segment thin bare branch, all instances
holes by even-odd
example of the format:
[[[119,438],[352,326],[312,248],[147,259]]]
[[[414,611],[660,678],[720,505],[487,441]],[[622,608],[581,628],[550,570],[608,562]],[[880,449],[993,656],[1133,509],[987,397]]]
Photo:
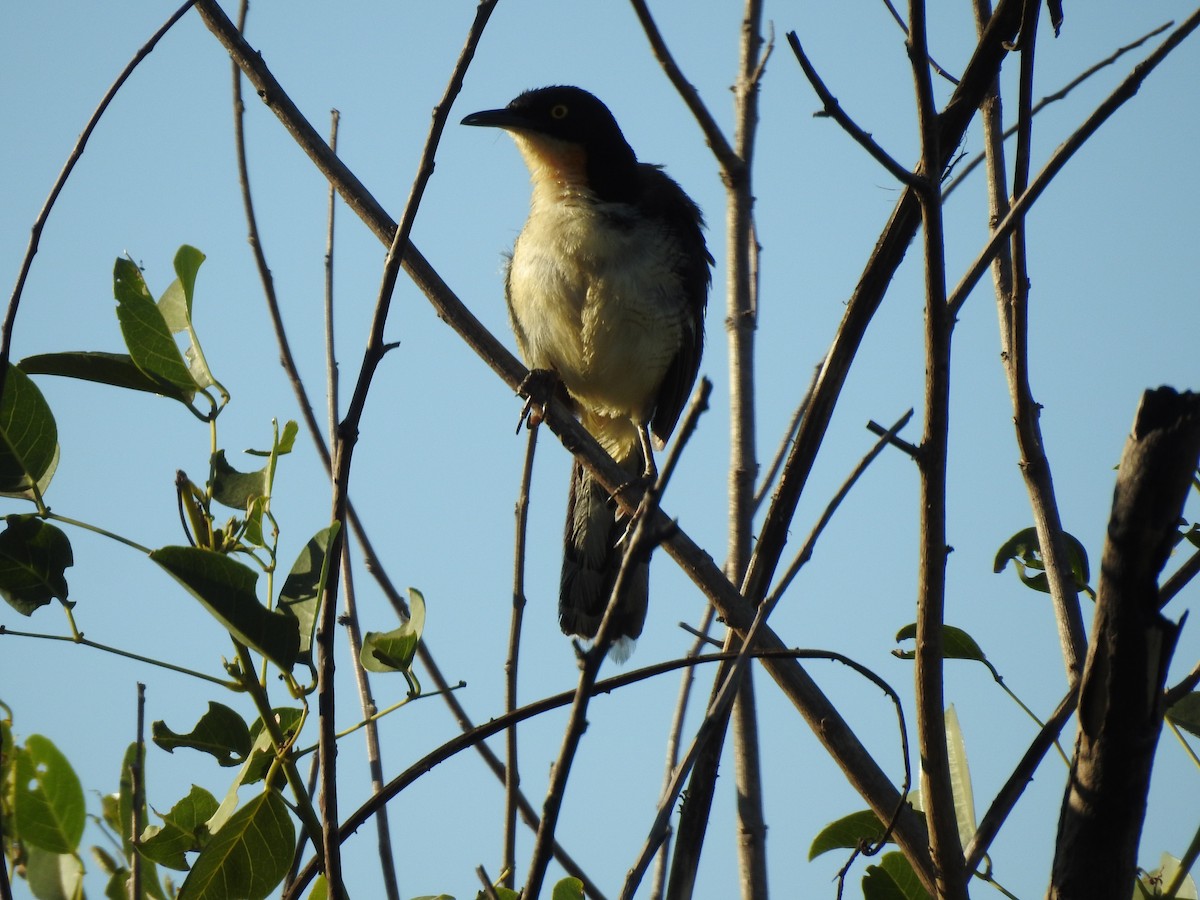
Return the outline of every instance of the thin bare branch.
[[[653,52],[667,76],[696,119],[707,141],[723,170],[727,173],[735,172],[741,167],[742,161],[727,140],[716,121],[703,102],[695,88],[685,77],[668,48],[644,0],[631,0],[631,4],[650,43]]]
[[[1145,80],[1169,54],[1200,25],[1199,8],[1169,34],[1159,47],[1134,68],[1130,74],[1093,112],[1075,132],[1059,145],[1025,191],[1014,202],[1006,215],[995,227],[990,238],[950,294],[948,300],[951,311],[956,315],[994,258],[999,246],[1009,238],[1017,223],[1040,197],[1052,180],[1075,154],[1123,104],[1134,97]]]
[[[756,513],[762,503],[768,495],[781,467],[810,400],[820,372],[820,365],[814,368],[808,388],[794,411],[783,437],[754,497],[754,507]]]
[[[197,7],[211,31],[231,53],[271,109],[327,179],[334,183],[346,204],[381,240],[390,240],[396,225],[349,169],[333,155],[272,76],[261,56],[246,44],[212,0],[197,0]],[[870,806],[884,817],[891,815],[899,795],[891,781],[872,758],[838,712],[794,658],[767,655],[762,663]],[[402,265],[439,315],[513,390],[517,390],[529,373],[501,343],[488,332],[410,242]],[[707,554],[677,526],[663,544],[665,550],[717,608],[722,619],[741,630],[749,627],[754,617],[753,609]],[[559,401],[549,403],[546,421],[562,442],[610,492],[616,492],[628,478]],[[913,857],[919,858],[926,841],[921,821],[916,816],[904,816],[896,829],[897,842]],[[976,55],[976,66],[999,63],[993,46],[1006,32],[1002,5],[992,37]],[[818,387],[822,407],[819,432],[827,425],[844,372],[834,389]],[[943,115],[954,129],[965,127],[971,109],[962,102]],[[784,643],[768,628],[757,639],[770,653],[786,650]],[[849,315],[864,328],[879,298],[870,297],[864,318],[861,301]],[[903,244],[894,235],[882,243],[885,258],[894,250],[902,257]],[[792,485],[796,496],[777,501],[794,504],[803,480],[793,466]],[[635,492],[625,491],[617,499],[628,512],[636,499]],[[933,884],[926,860],[917,864],[922,883]],[[659,512],[655,533],[663,533],[672,523]],[[778,512],[775,519],[780,538],[786,534],[786,524]],[[964,76],[964,87],[973,85],[972,79]]]
[[[860,127],[842,108],[838,100],[827,87],[805,52],[795,32],[787,32],[787,40],[801,68],[823,104],[822,112],[817,114],[829,117],[839,124],[855,142],[861,146],[895,178],[902,184],[911,186],[914,182],[914,174],[898,162],[875,141],[871,134]]]
[[[1173,25],[1174,21],[1168,21],[1134,41],[1119,48],[1109,56],[1086,69],[1061,88],[1044,96],[1030,108],[1030,116],[1035,116],[1047,106],[1064,99],[1076,88],[1103,69],[1113,64],[1122,56],[1141,46],[1153,38],[1164,32]],[[987,152],[983,151],[974,156],[958,169],[957,174],[948,181],[943,191],[943,201],[986,159]],[[1013,124],[1003,131],[1003,138],[1007,139],[1017,132],[1018,124]]]
[[[909,34],[908,26],[899,12],[890,0],[883,0],[886,7],[895,21],[907,38]],[[933,59],[932,56],[927,56],[928,63],[935,73],[951,83],[957,85],[959,80],[948,72]]]
[[[505,711],[510,712],[517,708],[518,667],[523,614],[526,603],[524,579],[530,488],[537,441],[538,425],[532,420],[528,429],[527,446],[515,511],[514,569],[509,647],[505,667],[506,684]],[[518,816],[520,775],[519,776],[517,730],[515,726],[506,732],[505,801],[502,876],[503,885],[511,889],[515,886],[516,821]]]
[[[82,154],[90,137],[113,99],[137,67],[149,54],[161,39],[184,15],[197,0],[186,0],[136,53],[106,92],[84,127],[56,180],[31,229],[31,234],[6,311],[0,330],[0,396],[3,396],[4,384],[11,355],[11,346],[14,326],[25,284],[40,243],[40,238],[53,207]]]

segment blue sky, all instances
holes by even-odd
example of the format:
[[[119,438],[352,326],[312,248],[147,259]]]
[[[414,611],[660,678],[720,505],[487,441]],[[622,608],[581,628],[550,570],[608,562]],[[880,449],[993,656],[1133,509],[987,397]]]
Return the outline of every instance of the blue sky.
[[[1195,280],[1199,49],[1194,37],[1176,52],[1057,179],[1030,217],[1031,373],[1064,521],[1098,563],[1116,463],[1142,390],[1161,384],[1196,389],[1200,302]],[[194,315],[211,365],[235,398],[219,420],[219,439],[237,465],[240,449],[268,444],[272,418],[296,418],[247,243],[234,165],[228,56],[190,13],[138,69],[100,124],[44,231],[15,330],[14,358],[61,349],[121,349],[110,288],[113,258],[129,253],[157,295],[172,281],[171,258],[183,242],[205,251]],[[514,504],[525,440],[512,435],[520,405],[402,279],[386,335],[400,344],[379,369],[363,420],[351,492],[393,581],[420,588],[428,602],[427,640],[448,678],[468,681],[459,698],[479,721],[502,711]],[[755,176],[762,273],[757,362],[760,458],[769,459],[898,196],[897,184],[831,122],[811,116],[819,106],[782,38],[794,29],[841,104],[899,161],[916,159],[915,117],[902,36],[879,3],[767,5],[778,42],[764,81]],[[450,119],[503,104],[526,87],[578,83],[607,101],[641,159],[664,164],[705,210],[716,265],[703,372],[715,381],[714,401],[663,505],[719,561],[724,554],[727,443],[723,186],[699,130],[658,68],[631,10],[622,4],[507,0],[498,6]],[[258,2],[247,32],[280,82],[322,133],[335,106],[341,113],[340,155],[395,217],[401,213],[429,120],[473,16],[472,4]],[[968,300],[955,331],[947,621],[968,630],[1027,704],[1048,715],[1066,688],[1047,600],[991,569],[996,548],[1031,520],[1019,472],[989,284]],[[118,72],[171,11],[167,4],[16,4],[0,37],[0,104],[9,128],[0,149],[0,269],[12,285],[35,217],[87,117]],[[911,697],[911,665],[890,657],[895,632],[914,618],[917,472],[900,453],[883,453],[850,497],[772,620],[785,642],[851,654]],[[40,379],[59,425],[63,457],[48,499],[55,510],[153,546],[181,542],[172,490],[177,468],[201,479],[209,450],[207,431],[174,403],[75,382]],[[249,713],[249,704],[188,679],[69,645],[5,637],[0,645],[0,698],[13,707],[17,734],[45,733],[68,752],[89,791],[113,790],[123,749],[134,735],[135,681],[148,682],[148,716],[183,730],[216,698]],[[613,895],[651,822],[677,680],[665,677],[595,701],[560,829],[560,840]],[[501,261],[526,216],[529,182],[507,136],[449,125],[413,235],[418,247],[477,316],[511,347],[501,293]],[[251,91],[246,113],[251,175],[264,243],[301,371],[316,401],[323,397],[322,289],[327,186]],[[219,626],[132,550],[75,531],[71,597],[87,637],[218,674],[229,649]],[[862,426],[918,408],[907,437],[919,436],[923,370],[919,252],[902,266],[855,364],[791,533],[797,544],[873,438]],[[831,896],[840,857],[805,858],[822,824],[862,806],[789,705],[760,674],[770,873],[777,896]],[[475,894],[474,866],[499,867],[502,790],[473,754],[463,754],[422,779],[391,806],[403,894]],[[522,698],[530,700],[574,685],[576,663],[553,615],[569,455],[544,436],[533,483]],[[1068,11],[1057,41],[1043,23],[1036,94],[1042,96],[1153,27],[1191,12],[1183,2],[1101,3]],[[981,812],[1025,748],[1035,729],[975,664],[949,664],[947,695],[961,718]],[[728,130],[741,4],[655,4],[660,26],[687,76]],[[1044,892],[1065,768],[1050,757],[991,852],[996,877],[1021,898]],[[348,210],[339,207],[335,267],[338,349],[343,385],[356,376],[384,250]],[[1141,863],[1184,850],[1195,829],[1196,770],[1169,734],[1160,743]],[[305,441],[280,467],[275,499],[284,565],[328,518],[329,490]],[[632,665],[673,657],[691,642],[675,623],[699,617],[703,599],[662,553],[654,562],[651,613]],[[892,712],[880,694],[842,670],[814,663],[811,670],[889,772],[900,778]],[[425,699],[384,722],[384,768],[393,774],[456,732],[440,700]],[[1147,50],[1128,55],[1036,119],[1035,169]],[[701,897],[735,895],[732,762],[726,760],[701,878]],[[982,181],[974,178],[947,204],[948,268],[953,283],[987,232]],[[201,758],[150,753],[150,801],[165,810],[195,782],[223,795],[227,774]],[[968,3],[930,3],[932,52],[950,71],[961,71],[973,42]],[[521,729],[523,785],[537,806],[566,718],[558,713]],[[365,831],[349,844],[352,895],[372,896],[372,837]],[[394,627],[387,605],[360,566],[356,580],[365,628]],[[28,620],[2,607],[6,627],[66,633],[61,612],[49,607]],[[1196,663],[1200,642],[1191,626],[1178,647],[1172,681]],[[345,810],[365,798],[365,777],[347,771]],[[381,706],[404,695],[403,679],[374,682]],[[341,752],[347,770],[363,757],[355,736]],[[340,724],[355,721],[347,675]],[[1194,601],[1194,587],[1167,609],[1175,618]],[[982,138],[972,129],[961,149],[974,155]]]

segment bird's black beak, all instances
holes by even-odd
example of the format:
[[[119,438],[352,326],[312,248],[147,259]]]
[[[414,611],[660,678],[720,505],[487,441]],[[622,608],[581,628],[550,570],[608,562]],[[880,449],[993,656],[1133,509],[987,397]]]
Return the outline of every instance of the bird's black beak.
[[[511,128],[528,127],[528,123],[508,108],[502,108],[477,112],[468,115],[461,120],[461,124],[471,126],[495,127],[504,129]]]

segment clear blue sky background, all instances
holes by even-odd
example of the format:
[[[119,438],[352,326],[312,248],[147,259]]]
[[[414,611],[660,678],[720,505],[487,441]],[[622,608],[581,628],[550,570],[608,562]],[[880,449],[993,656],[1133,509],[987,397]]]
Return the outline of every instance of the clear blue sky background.
[[[1141,391],[1156,384],[1199,388],[1200,292],[1196,289],[1200,43],[1181,47],[1056,180],[1031,216],[1032,376],[1064,520],[1098,565],[1115,467]],[[246,240],[234,166],[228,57],[193,13],[144,62],[110,108],[50,218],[17,318],[14,358],[61,349],[121,349],[110,285],[114,257],[131,254],[157,295],[171,280],[175,248],[189,242],[209,255],[199,277],[196,318],[212,368],[235,396],[218,429],[234,464],[253,465],[239,450],[268,444],[271,418],[296,418]],[[393,581],[425,592],[429,646],[478,721],[500,713],[510,600],[512,515],[525,440],[512,435],[520,404],[402,280],[387,335],[401,344],[379,369],[363,420],[351,491]],[[896,183],[829,121],[811,117],[818,104],[782,38],[794,28],[842,105],[901,162],[917,157],[913,104],[901,33],[878,2],[768,4],[778,43],[764,80],[755,182],[762,274],[757,366],[761,457],[772,453],[898,195]],[[621,3],[506,1],[497,9],[451,118],[503,104],[526,87],[573,82],[608,102],[642,160],[664,163],[707,212],[716,267],[703,372],[715,381],[714,401],[664,504],[718,561],[724,556],[727,446],[723,189],[700,132],[656,65],[630,8]],[[429,120],[473,16],[474,4],[258,2],[250,12],[249,39],[319,131],[341,110],[340,155],[395,217],[401,212]],[[991,566],[998,545],[1031,521],[1018,468],[989,285],[969,299],[955,333],[947,621],[968,630],[1031,708],[1048,715],[1066,689],[1049,602]],[[13,3],[0,36],[0,271],[12,285],[35,217],[83,125],[110,82],[170,11],[170,3]],[[910,460],[889,451],[866,474],[772,620],[786,642],[841,651],[872,667],[910,698],[911,664],[891,658],[896,630],[913,620],[918,480]],[[59,424],[63,459],[48,498],[55,510],[155,546],[181,542],[172,484],[176,468],[200,480],[207,466],[208,432],[175,403],[71,381],[40,379]],[[115,790],[122,751],[134,735],[136,680],[148,683],[148,716],[187,731],[213,698],[250,714],[250,703],[190,679],[70,645],[5,637],[0,643],[0,697],[13,707],[17,735],[46,734],[68,752],[98,810],[97,793]],[[595,701],[559,832],[561,841],[613,895],[651,823],[677,680],[665,677]],[[414,234],[416,244],[482,321],[510,344],[501,294],[501,260],[524,219],[529,188],[519,157],[504,134],[449,126]],[[251,91],[246,112],[252,178],[264,243],[304,378],[318,403],[323,395],[321,308],[327,186]],[[87,637],[216,674],[229,647],[218,624],[133,550],[75,531],[71,597]],[[839,855],[806,861],[808,844],[826,822],[863,806],[771,681],[759,675],[769,861],[775,896],[832,897]],[[922,386],[920,253],[910,254],[863,345],[791,534],[797,544],[873,438],[862,426],[919,408],[907,437],[919,436]],[[403,895],[476,893],[475,865],[499,874],[502,789],[472,752],[438,767],[391,805]],[[529,700],[574,686],[576,665],[553,614],[569,456],[551,440],[540,445],[533,489],[522,698]],[[1070,4],[1061,38],[1042,27],[1037,95],[1051,92],[1120,46],[1192,8],[1175,0],[1135,3]],[[947,695],[961,717],[981,813],[1036,730],[976,664],[949,663]],[[654,4],[660,25],[689,79],[728,129],[741,4]],[[1049,757],[990,854],[997,878],[1020,898],[1041,896],[1047,879],[1065,767]],[[349,212],[339,208],[336,257],[337,344],[344,384],[356,376],[384,250]],[[1199,775],[1170,734],[1161,741],[1140,862],[1183,851],[1195,830]],[[280,467],[275,504],[284,566],[328,517],[328,486],[306,440]],[[651,617],[631,665],[673,657],[691,643],[675,622],[698,618],[703,600],[664,555],[656,557]],[[831,664],[810,668],[890,774],[901,777],[892,710],[877,690]],[[441,700],[423,700],[384,722],[384,768],[392,775],[456,732]],[[1037,118],[1036,167],[1147,51],[1128,56]],[[735,897],[732,761],[725,763],[698,896]],[[164,811],[195,782],[222,796],[229,774],[197,755],[149,753],[150,801]],[[975,254],[988,225],[978,176],[946,208],[950,282]],[[950,71],[961,71],[974,40],[968,3],[930,3],[932,53]],[[539,806],[565,718],[553,713],[521,729],[523,786]],[[378,896],[370,831],[349,842],[351,895]],[[358,735],[343,746],[345,811],[367,796]],[[361,568],[356,581],[365,628],[389,629],[395,619]],[[3,606],[0,624],[66,634],[62,613],[51,606],[27,620]],[[1172,681],[1200,658],[1195,626],[1180,641]],[[380,706],[404,696],[399,677],[374,681]],[[356,721],[353,687],[346,676],[338,724]],[[1176,618],[1197,596],[1192,587],[1167,610]],[[961,149],[981,150],[976,128]]]

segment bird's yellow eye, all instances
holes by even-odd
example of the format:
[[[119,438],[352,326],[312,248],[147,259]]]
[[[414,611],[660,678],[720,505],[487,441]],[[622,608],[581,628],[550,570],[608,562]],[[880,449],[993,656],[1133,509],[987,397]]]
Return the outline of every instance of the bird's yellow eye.
[[[550,110],[551,118],[559,120],[564,119],[568,114],[569,110],[568,106],[560,103],[553,106]]]

